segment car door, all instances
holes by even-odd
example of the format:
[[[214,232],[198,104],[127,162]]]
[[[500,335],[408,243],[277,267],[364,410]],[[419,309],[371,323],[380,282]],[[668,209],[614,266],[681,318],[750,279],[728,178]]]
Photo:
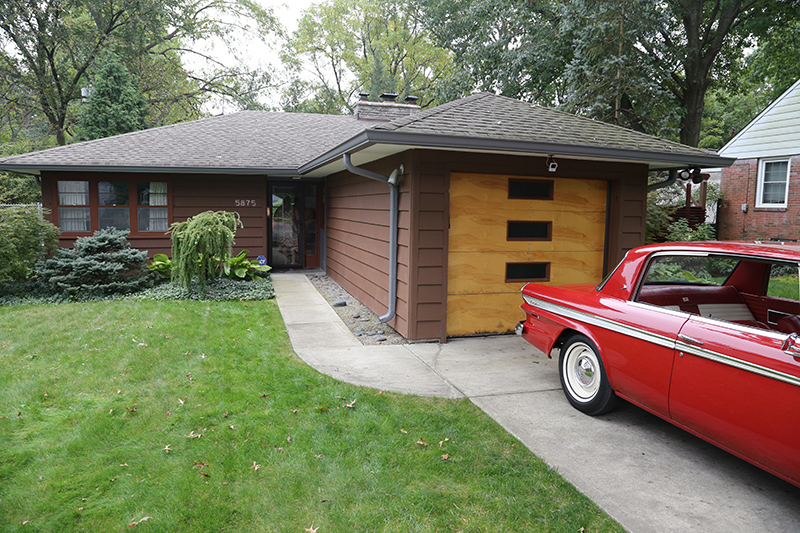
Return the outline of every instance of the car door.
[[[673,369],[669,401],[670,417],[678,423],[708,439],[775,472],[800,481],[800,352],[796,337],[788,334],[695,315],[685,323],[678,336],[677,353]]]

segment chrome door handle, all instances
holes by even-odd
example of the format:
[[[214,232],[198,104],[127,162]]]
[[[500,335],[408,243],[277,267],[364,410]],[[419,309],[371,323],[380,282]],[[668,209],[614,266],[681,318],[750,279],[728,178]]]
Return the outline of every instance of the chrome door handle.
[[[679,334],[677,338],[687,343],[696,345],[701,346],[705,343],[704,342],[693,338],[683,334]]]
[[[796,357],[800,357],[800,346],[798,346],[798,340],[800,340],[797,333],[790,333],[782,343],[781,348],[786,354]]]

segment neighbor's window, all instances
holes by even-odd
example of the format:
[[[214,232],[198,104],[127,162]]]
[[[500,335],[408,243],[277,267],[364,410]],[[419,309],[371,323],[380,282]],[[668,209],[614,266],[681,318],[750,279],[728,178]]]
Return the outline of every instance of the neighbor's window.
[[[166,232],[169,228],[168,185],[166,181],[139,182],[127,181],[65,181],[57,181],[58,224],[62,232],[75,233],[88,233],[94,230],[110,227],[137,232]]]
[[[774,207],[781,208],[787,206],[788,191],[790,164],[789,160],[777,160],[767,161],[761,160],[759,166],[757,200],[756,207]]]

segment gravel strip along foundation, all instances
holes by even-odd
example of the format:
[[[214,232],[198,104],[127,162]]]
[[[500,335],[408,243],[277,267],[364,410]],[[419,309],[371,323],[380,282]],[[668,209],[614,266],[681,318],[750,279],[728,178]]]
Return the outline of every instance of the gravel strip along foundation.
[[[385,345],[406,344],[406,340],[388,325],[380,323],[378,315],[363,305],[354,297],[327,276],[318,274],[307,274],[308,278],[361,343],[365,345]]]

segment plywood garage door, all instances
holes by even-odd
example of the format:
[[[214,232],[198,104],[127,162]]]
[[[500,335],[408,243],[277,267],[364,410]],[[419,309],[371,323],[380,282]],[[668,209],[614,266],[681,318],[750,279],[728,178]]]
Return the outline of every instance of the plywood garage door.
[[[549,263],[549,285],[598,282],[602,276],[604,250],[607,185],[605,180],[512,177],[507,175],[452,173],[450,189],[450,218],[448,266],[447,335],[458,335],[510,331],[525,316],[519,308],[521,301],[520,290],[525,282],[506,282],[506,263]],[[507,235],[508,221],[552,222],[551,240],[508,240]],[[509,179],[548,181],[552,183],[552,199],[509,199]]]

